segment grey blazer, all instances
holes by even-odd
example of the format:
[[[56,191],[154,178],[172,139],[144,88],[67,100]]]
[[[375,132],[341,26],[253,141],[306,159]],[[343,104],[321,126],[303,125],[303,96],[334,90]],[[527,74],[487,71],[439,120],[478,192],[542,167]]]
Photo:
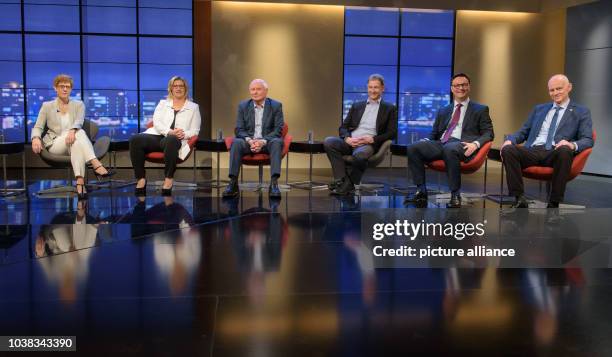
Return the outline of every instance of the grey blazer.
[[[58,107],[57,100],[43,102],[39,114],[31,133],[31,139],[38,137],[42,139],[44,147],[48,147],[51,146],[55,138],[61,135],[61,128],[60,113]],[[70,99],[68,106],[68,111],[73,122],[70,128],[81,129],[84,122],[85,108],[83,102],[81,101]],[[45,136],[41,137],[45,131],[47,129]]]

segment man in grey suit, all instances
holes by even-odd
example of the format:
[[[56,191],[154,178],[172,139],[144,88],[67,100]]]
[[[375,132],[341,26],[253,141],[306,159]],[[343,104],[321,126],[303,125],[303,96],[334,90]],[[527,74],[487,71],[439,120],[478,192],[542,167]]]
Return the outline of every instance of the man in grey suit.
[[[249,86],[251,99],[241,102],[238,107],[235,132],[235,138],[230,149],[230,165],[229,174],[230,182],[223,193],[223,197],[234,197],[239,195],[238,177],[243,155],[265,153],[270,155],[271,179],[269,190],[269,196],[275,198],[281,198],[281,193],[278,186],[278,178],[280,177],[283,142],[281,135],[284,124],[283,112],[281,103],[267,97],[268,91],[268,84],[262,79],[254,79]]]

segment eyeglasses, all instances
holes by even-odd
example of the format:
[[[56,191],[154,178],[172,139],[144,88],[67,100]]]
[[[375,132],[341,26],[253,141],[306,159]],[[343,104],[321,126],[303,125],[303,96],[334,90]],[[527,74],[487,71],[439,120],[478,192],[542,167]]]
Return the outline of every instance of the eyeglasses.
[[[185,85],[179,84],[181,85],[172,85],[172,88],[185,88]]]
[[[455,84],[451,85],[453,88],[458,89],[463,88],[467,88],[471,85],[468,83],[458,83],[460,84]]]
[[[68,84],[69,85],[63,84],[61,84],[57,86],[57,88],[62,89],[71,89],[72,87],[72,86]]]

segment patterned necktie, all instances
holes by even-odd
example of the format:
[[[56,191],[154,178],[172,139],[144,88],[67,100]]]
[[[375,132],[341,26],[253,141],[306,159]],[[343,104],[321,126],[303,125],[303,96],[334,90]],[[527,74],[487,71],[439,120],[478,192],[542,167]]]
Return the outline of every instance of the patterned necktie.
[[[458,123],[460,118],[462,104],[458,104],[457,103],[455,112],[454,112],[450,123],[448,127],[441,140],[442,143],[445,143],[450,139],[451,135]]]
[[[552,119],[551,123],[549,127],[545,145],[545,149],[547,150],[551,150],[552,148],[553,140],[558,118],[558,114],[561,107],[557,106],[556,108],[555,106],[555,112]]]

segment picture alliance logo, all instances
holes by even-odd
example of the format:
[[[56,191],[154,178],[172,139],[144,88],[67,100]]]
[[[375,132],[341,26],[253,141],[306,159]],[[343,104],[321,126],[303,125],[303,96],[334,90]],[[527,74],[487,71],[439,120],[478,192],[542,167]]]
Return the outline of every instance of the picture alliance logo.
[[[412,241],[418,238],[453,238],[457,240],[462,240],[466,238],[479,237],[483,237],[485,233],[486,220],[479,223],[428,223],[423,220],[417,223],[406,220],[397,220],[393,223],[375,223],[372,227],[372,239],[379,241],[391,237],[401,237]]]

